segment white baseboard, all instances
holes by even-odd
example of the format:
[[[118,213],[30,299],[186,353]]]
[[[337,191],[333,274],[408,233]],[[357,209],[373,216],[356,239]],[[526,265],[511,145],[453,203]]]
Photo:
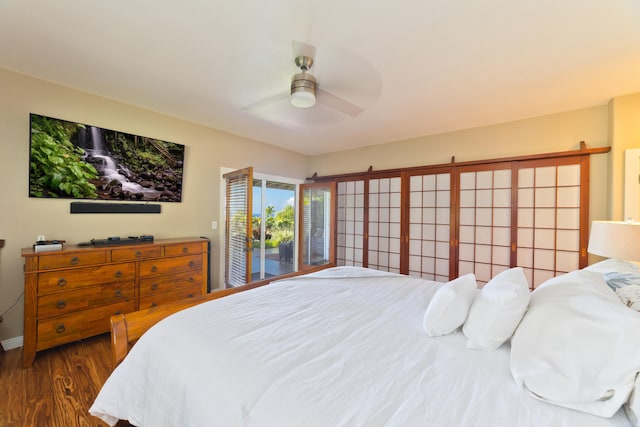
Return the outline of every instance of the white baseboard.
[[[5,350],[9,350],[21,347],[23,346],[23,336],[19,336],[17,337],[11,338],[4,340],[1,341],[2,347]]]

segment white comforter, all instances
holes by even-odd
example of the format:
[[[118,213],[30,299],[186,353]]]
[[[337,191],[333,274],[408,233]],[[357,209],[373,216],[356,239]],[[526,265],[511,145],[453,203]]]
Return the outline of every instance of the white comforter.
[[[285,280],[263,287],[202,304],[169,317],[148,331],[105,383],[90,412],[113,425],[119,419],[126,419],[135,425],[150,427],[196,426],[462,426],[573,427],[628,426],[629,422],[621,412],[607,419],[555,406],[535,400],[518,390],[509,370],[509,345],[492,352],[465,349],[465,337],[459,332],[439,338],[428,338],[422,328],[422,321],[428,302],[439,285],[434,282],[358,268],[341,267],[298,278]]]

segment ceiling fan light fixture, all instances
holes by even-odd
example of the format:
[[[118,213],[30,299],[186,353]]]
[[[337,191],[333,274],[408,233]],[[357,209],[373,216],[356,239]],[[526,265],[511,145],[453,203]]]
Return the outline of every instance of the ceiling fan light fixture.
[[[316,104],[316,80],[313,75],[303,71],[303,72],[294,75],[291,82],[291,104],[296,107],[301,108],[309,108]]]
[[[314,92],[307,91],[303,89],[297,89],[296,91],[292,91],[291,98],[291,104],[296,107],[301,108],[308,108],[313,106],[316,102],[316,98]]]

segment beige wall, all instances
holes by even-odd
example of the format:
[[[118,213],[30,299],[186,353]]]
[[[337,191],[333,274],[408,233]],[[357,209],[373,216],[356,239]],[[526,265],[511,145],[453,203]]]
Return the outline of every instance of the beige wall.
[[[591,219],[609,219],[623,206],[616,194],[620,192],[623,166],[621,150],[639,146],[636,135],[640,135],[640,94],[612,99],[609,105],[381,145],[308,158],[285,150],[63,87],[0,69],[0,179],[3,194],[0,198],[0,239],[6,239],[6,247],[0,251],[0,313],[4,312],[23,292],[23,278],[20,248],[31,245],[37,235],[66,240],[73,243],[114,235],[152,234],[158,237],[206,236],[212,239],[213,286],[217,288],[221,230],[212,231],[211,221],[220,219],[220,168],[253,165],[258,172],[282,176],[284,169],[290,178],[302,178],[316,172],[321,175],[363,171],[372,165],[375,170],[403,167],[447,163],[454,155],[457,162],[577,149],[583,139],[589,147],[609,146],[612,140],[615,146],[611,154],[591,156]],[[69,215],[69,201],[32,199],[28,198],[28,146],[30,112],[86,123],[176,142],[187,145],[183,202],[178,204],[163,203],[161,215]],[[0,340],[22,335],[22,299],[0,325]]]
[[[608,146],[608,111],[606,106],[596,107],[501,124],[424,137],[387,144],[372,146],[313,157],[310,163],[311,170],[321,175],[365,171],[371,166],[376,170],[404,167],[448,163],[452,157],[458,162],[580,149],[579,142],[584,140],[588,147]]]
[[[286,170],[289,177],[303,179],[308,173],[306,157],[268,145],[77,91],[0,69],[0,181],[1,185],[0,208],[0,239],[6,239],[6,246],[0,252],[0,314],[8,309],[23,291],[23,261],[20,255],[20,248],[31,246],[37,235],[44,235],[49,239],[64,239],[72,243],[113,236],[151,234],[159,238],[190,236],[205,236],[212,239],[212,286],[216,287],[219,269],[220,227],[216,232],[210,227],[213,220],[220,220],[220,167],[238,168],[251,165],[259,172],[277,175]],[[186,145],[183,203],[162,203],[162,214],[69,214],[69,200],[33,199],[28,196],[29,116],[31,112],[180,143]],[[22,335],[23,303],[21,298],[16,307],[9,312],[0,326],[0,341]]]
[[[624,220],[624,153],[626,149],[640,148],[640,94],[633,94],[614,98],[609,102],[611,154],[609,159],[610,165],[610,172],[608,176],[612,190],[609,194],[608,204],[610,207],[609,218],[613,220]]]
[[[454,132],[324,155],[311,158],[310,169],[321,175],[365,171],[371,166],[376,170],[404,167],[448,163],[454,155],[456,162],[507,157],[540,153],[576,150],[580,149],[580,141],[584,141],[589,148],[609,146],[609,109],[605,106],[591,108]],[[607,207],[609,154],[591,155],[591,219],[606,219],[608,214]],[[617,168],[621,167],[621,160],[614,163]],[[630,118],[624,117],[619,120],[624,122]],[[640,126],[640,120],[636,120],[635,125]],[[640,100],[635,106],[640,109]]]
[[[365,171],[371,166],[376,170],[413,166],[449,163],[454,155],[457,162],[507,157],[541,153],[578,150],[583,140],[589,148],[609,146],[609,109],[605,106],[591,108],[506,123],[402,141],[313,157],[310,163],[311,170],[321,175]],[[615,175],[622,166],[622,158],[610,163],[610,154],[591,155],[590,198],[590,220],[609,219],[610,193],[608,180],[609,168],[615,168]],[[624,123],[633,118],[625,116],[618,120]],[[640,102],[635,104],[637,114]],[[635,124],[640,127],[640,120],[636,120]],[[616,182],[616,192],[620,187]]]

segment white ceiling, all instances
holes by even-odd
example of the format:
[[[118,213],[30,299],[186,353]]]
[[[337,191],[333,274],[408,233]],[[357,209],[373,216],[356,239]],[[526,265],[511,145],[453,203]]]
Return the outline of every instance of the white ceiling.
[[[454,0],[315,0],[0,0],[0,68],[8,69],[246,137],[312,155],[605,104],[611,97],[640,92],[640,6],[638,0]],[[294,70],[292,42],[303,42],[317,48],[313,71],[319,87],[365,110],[354,118],[320,104],[308,109],[295,109],[285,99],[266,105],[253,105],[266,98],[287,93]]]

